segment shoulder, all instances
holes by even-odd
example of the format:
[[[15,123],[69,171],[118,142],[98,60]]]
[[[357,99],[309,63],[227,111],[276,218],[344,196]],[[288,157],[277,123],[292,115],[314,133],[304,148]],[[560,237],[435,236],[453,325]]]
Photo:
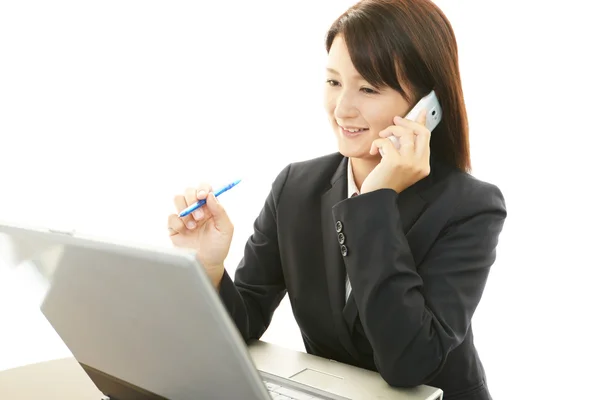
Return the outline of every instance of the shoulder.
[[[307,180],[315,183],[320,180],[325,181],[328,183],[340,166],[340,165],[344,158],[340,153],[332,153],[330,154],[307,160],[297,162],[289,164],[289,179],[296,181],[303,181]]]
[[[331,180],[339,169],[344,158],[341,154],[336,152],[315,158],[291,163],[281,170],[273,182],[272,189],[275,194],[280,195],[284,188],[293,188],[293,192],[302,192],[318,191],[329,185]]]
[[[451,210],[451,220],[467,218],[475,214],[488,213],[495,213],[501,219],[506,218],[506,204],[504,196],[501,190],[496,184],[482,180],[471,174],[443,165],[437,165],[432,171],[430,178],[429,188],[426,193],[433,198],[434,202],[444,203],[446,208]]]

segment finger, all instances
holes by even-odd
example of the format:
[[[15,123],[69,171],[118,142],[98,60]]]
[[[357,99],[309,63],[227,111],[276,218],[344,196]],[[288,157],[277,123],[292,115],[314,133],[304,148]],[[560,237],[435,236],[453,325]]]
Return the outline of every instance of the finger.
[[[424,126],[426,126],[426,121],[427,111],[426,109],[422,109],[418,115],[416,119],[416,122],[421,125]]]
[[[395,126],[400,127],[407,128],[405,129],[412,130],[416,134],[424,133],[429,131],[425,126],[425,125],[418,122],[396,116],[394,118],[394,122]],[[419,117],[420,119],[420,114]]]
[[[413,132],[414,138],[413,142],[414,148],[414,156],[418,157],[422,157],[425,151],[429,148],[429,144],[431,133],[424,124],[418,123],[423,122],[426,115],[426,111],[421,111],[418,118],[419,122],[412,121],[398,117],[394,117],[394,122],[398,124],[397,126],[398,128],[402,127]],[[411,145],[409,142],[409,146]]]
[[[203,199],[204,198],[198,199],[198,193],[196,188],[187,188],[185,192],[185,199],[188,207]],[[191,218],[197,222],[203,219],[205,213],[202,206],[194,210],[191,214]]]
[[[391,157],[398,156],[398,152],[393,142],[387,138],[381,138],[374,140],[371,146],[370,152],[371,156],[377,154],[381,149],[384,157]]]
[[[197,196],[198,200],[200,200],[205,199],[207,194],[214,190],[212,188],[211,184],[205,183],[200,183],[197,188]]]
[[[416,135],[415,142],[415,156],[420,159],[427,153],[428,156],[430,146],[431,132],[427,129],[426,124],[426,119],[427,113],[424,109],[419,115],[418,120],[419,125],[415,131]]]
[[[429,157],[430,147],[430,143],[431,135],[429,131],[425,131],[427,132],[417,134],[415,140],[415,156],[419,159],[425,156]]]
[[[186,188],[184,195],[186,202],[187,206],[189,206],[197,202],[198,201],[197,194],[197,190],[194,188]]]
[[[196,189],[195,198],[196,196],[196,201],[202,200],[206,200],[208,193],[212,191],[212,186],[207,183],[200,183]],[[210,217],[210,213],[206,207],[202,206],[193,212],[192,215],[195,220],[199,222],[204,218]]]
[[[171,214],[168,218],[168,225],[169,235],[172,236],[180,233],[184,233],[188,230],[187,229],[183,221],[178,215],[179,214]]]
[[[224,208],[215,196],[213,192],[210,192],[208,195],[206,205],[212,215],[215,226],[219,231],[224,233],[231,234],[233,230],[233,226]]]
[[[390,136],[394,136],[393,132],[391,128],[392,127],[389,127],[379,132],[379,136],[383,138],[390,137]]]
[[[176,211],[179,213],[188,206],[183,195],[176,195],[173,200],[175,207]]]
[[[391,126],[380,132],[380,136],[389,138],[389,140],[394,139],[392,142],[399,153],[406,156],[411,155],[414,151],[414,147],[415,133],[410,129],[406,127],[402,126]],[[405,149],[401,149],[404,145]]]
[[[400,126],[392,125],[381,131],[379,134],[380,137],[389,137],[393,135],[394,136],[399,137],[403,135],[412,134],[414,134],[413,130],[409,127],[405,126]]]
[[[175,206],[178,213],[179,213],[189,206],[184,195],[177,195],[174,199]],[[189,229],[193,229],[197,226],[195,221],[194,220],[191,215],[187,215],[187,216],[181,218],[188,228]]]
[[[415,143],[416,135],[412,132],[410,132],[398,137],[399,143],[399,151],[398,149],[399,154],[405,158],[411,157],[410,158],[414,157],[415,151]]]

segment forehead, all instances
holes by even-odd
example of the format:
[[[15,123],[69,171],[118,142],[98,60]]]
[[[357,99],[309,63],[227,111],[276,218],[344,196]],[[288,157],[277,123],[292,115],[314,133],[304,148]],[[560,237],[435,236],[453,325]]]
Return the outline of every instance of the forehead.
[[[326,68],[328,72],[346,75],[351,75],[357,78],[363,78],[357,71],[353,64],[345,41],[342,35],[338,35],[333,41],[328,55]]]
[[[340,60],[345,61],[347,58],[348,62],[350,59],[350,55],[347,46],[346,42],[342,35],[337,35],[333,41],[330,50],[328,54],[328,62],[339,62]]]

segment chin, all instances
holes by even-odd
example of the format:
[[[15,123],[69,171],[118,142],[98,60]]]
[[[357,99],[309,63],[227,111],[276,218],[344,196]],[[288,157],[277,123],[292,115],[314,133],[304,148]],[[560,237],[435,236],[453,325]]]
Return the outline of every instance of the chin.
[[[338,138],[338,149],[339,153],[346,157],[352,158],[365,159],[372,159],[378,157],[378,155],[374,156],[369,153],[371,145],[371,141],[364,141],[358,142],[345,140],[345,138]]]
[[[340,143],[338,146],[339,153],[346,157],[351,158],[367,159],[371,159],[378,156],[374,156],[369,153],[370,147],[366,148],[362,147],[350,146]]]

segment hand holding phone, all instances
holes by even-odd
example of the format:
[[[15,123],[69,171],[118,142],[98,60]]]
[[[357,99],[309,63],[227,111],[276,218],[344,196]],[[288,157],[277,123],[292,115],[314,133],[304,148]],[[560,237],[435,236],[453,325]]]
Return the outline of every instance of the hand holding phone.
[[[385,154],[380,161],[364,180],[361,189],[361,195],[380,189],[391,189],[399,193],[429,175],[431,171],[430,160],[430,142],[432,131],[441,119],[441,109],[433,92],[418,103],[404,119],[399,116],[393,117],[393,124],[379,132],[379,138],[374,140],[369,151],[370,155],[376,155],[378,151],[383,155],[383,149],[385,149]],[[395,146],[395,140],[400,144],[399,148]]]
[[[422,109],[426,109],[427,111],[425,126],[431,133],[442,119],[442,109],[438,99],[434,90],[432,90],[429,94],[424,97],[408,112],[404,118],[414,121],[417,117]],[[393,143],[398,150],[400,145],[398,139],[398,138],[392,135],[387,138]],[[383,151],[381,148],[380,153],[383,157]]]

